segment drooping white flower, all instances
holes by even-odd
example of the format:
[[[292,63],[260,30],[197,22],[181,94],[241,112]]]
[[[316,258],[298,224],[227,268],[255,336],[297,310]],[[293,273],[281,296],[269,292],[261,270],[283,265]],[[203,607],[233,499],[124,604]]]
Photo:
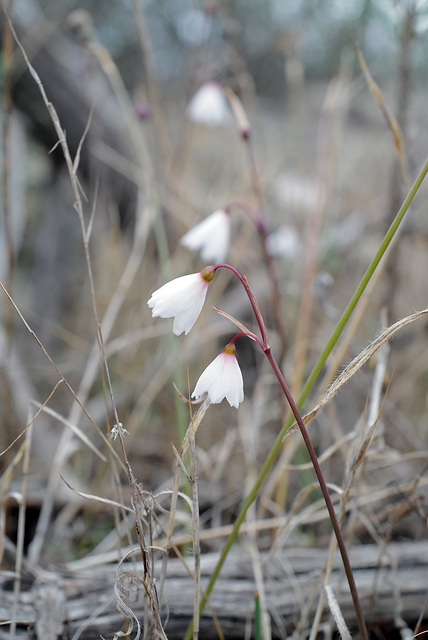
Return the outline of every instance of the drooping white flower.
[[[179,335],[184,331],[187,336],[196,321],[200,313],[204,303],[209,283],[213,279],[215,272],[212,267],[205,267],[201,272],[182,276],[167,283],[154,292],[148,302],[148,306],[152,309],[152,317],[174,318],[173,331],[175,335]]]
[[[204,371],[199,378],[192,394],[192,398],[199,399],[206,391],[212,404],[220,403],[225,397],[230,405],[237,408],[244,398],[243,384],[243,380],[241,371],[235,355],[235,348],[234,344],[228,344],[225,348]]]
[[[181,244],[191,250],[200,251],[201,258],[206,262],[212,262],[216,264],[225,262],[229,247],[230,237],[230,215],[226,210],[222,209],[214,212],[186,233],[181,239]]]
[[[221,85],[216,82],[207,82],[196,91],[188,105],[186,113],[189,119],[193,122],[203,124],[214,127],[224,125],[230,120],[230,112],[228,106],[227,100],[222,89]]]

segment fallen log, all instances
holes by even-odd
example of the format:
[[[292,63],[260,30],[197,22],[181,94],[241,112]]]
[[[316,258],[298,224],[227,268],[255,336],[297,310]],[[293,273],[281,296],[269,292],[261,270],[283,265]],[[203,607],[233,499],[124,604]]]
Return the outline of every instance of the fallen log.
[[[117,611],[113,591],[116,578],[116,564],[98,566],[93,562],[84,570],[80,561],[54,571],[35,571],[33,585],[26,574],[16,605],[17,638],[28,637],[28,628],[33,630],[50,603],[51,611],[62,612],[62,620],[55,618],[56,634],[43,633],[44,640],[59,637],[79,637],[87,640],[112,637],[114,633],[124,628],[124,617]],[[410,542],[390,543],[382,552],[377,545],[359,545],[351,549],[350,556],[366,620],[369,626],[412,627],[425,609],[428,583],[428,542]],[[309,548],[286,548],[275,553],[261,552],[265,597],[272,624],[272,637],[282,637],[303,623],[303,631],[311,626],[323,582],[323,574],[327,553],[325,549]],[[252,624],[256,586],[249,554],[240,548],[231,554],[210,597],[210,604],[227,639],[243,638]],[[167,637],[171,640],[182,638],[192,617],[193,597],[193,581],[179,559],[170,559],[161,605],[161,611]],[[355,617],[347,584],[341,568],[340,558],[336,557],[330,583],[346,622],[351,630],[356,628]],[[144,613],[141,563],[131,562],[122,566],[130,594],[126,602],[142,622]],[[0,588],[0,621],[11,620],[14,610],[13,582],[10,572],[4,572]],[[200,624],[200,637],[206,640],[218,637],[209,607],[205,608]],[[209,553],[201,557],[201,584],[205,587],[217,560],[217,554]],[[5,627],[1,627],[0,637],[6,637]],[[327,609],[322,619],[330,619]],[[301,621],[302,611],[306,611],[306,619]],[[160,564],[155,572],[159,575]]]

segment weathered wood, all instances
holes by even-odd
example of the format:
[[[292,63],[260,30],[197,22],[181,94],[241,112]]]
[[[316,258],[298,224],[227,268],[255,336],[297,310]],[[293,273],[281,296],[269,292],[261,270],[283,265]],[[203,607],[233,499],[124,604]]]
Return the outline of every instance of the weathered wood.
[[[350,555],[366,619],[368,624],[401,624],[403,619],[410,626],[415,623],[424,607],[428,589],[428,542],[404,542],[390,544],[382,555],[376,545],[362,545],[352,548]],[[38,577],[37,588],[31,587],[21,592],[17,614],[21,637],[27,637],[27,625],[34,627],[36,619],[35,599],[41,582],[55,581],[66,597],[65,632],[72,636],[80,627],[82,638],[112,637],[115,631],[123,629],[123,617],[117,612],[113,595],[113,587],[116,577],[116,565],[94,566],[85,570],[71,571],[72,563],[66,572],[44,572]],[[279,637],[281,632],[293,630],[298,622],[300,611],[309,606],[308,625],[312,622],[320,590],[319,581],[326,558],[326,550],[310,548],[289,548],[273,554],[262,553],[265,592],[273,627],[273,637]],[[253,617],[255,585],[250,557],[241,550],[234,551],[228,559],[210,599],[226,638],[243,638],[245,626]],[[169,561],[162,608],[164,619],[168,617],[166,632],[169,639],[182,638],[192,615],[193,583],[177,558]],[[336,556],[331,583],[344,617],[350,628],[355,629],[355,617],[346,581],[342,575],[340,559]],[[0,587],[0,620],[11,619],[13,595],[6,580]],[[207,607],[200,623],[201,636],[204,640],[218,637]],[[202,584],[206,584],[217,560],[217,554],[206,554],[201,558]],[[134,604],[131,597],[127,602],[142,620],[143,610],[140,583],[139,601]],[[126,570],[143,577],[141,563],[128,563]]]

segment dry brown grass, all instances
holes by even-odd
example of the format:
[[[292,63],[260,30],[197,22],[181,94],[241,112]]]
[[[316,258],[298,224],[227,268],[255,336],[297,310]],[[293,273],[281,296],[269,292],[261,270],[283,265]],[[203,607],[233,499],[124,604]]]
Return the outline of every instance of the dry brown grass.
[[[129,96],[106,50],[91,49],[109,80],[124,121],[133,162],[115,156],[100,142],[94,151],[137,184],[139,195],[134,236],[120,235],[97,205],[97,192],[85,184],[87,203],[80,190],[78,162],[70,156],[61,123],[45,97],[68,165],[68,184],[61,205],[68,215],[73,270],[59,286],[69,288],[61,306],[54,306],[41,269],[43,253],[50,251],[59,231],[34,221],[30,203],[23,207],[23,230],[14,267],[5,266],[2,309],[1,537],[13,537],[17,547],[13,570],[17,621],[25,568],[41,581],[48,565],[71,571],[95,564],[119,563],[116,595],[125,617],[139,624],[126,603],[131,573],[121,567],[136,546],[145,568],[137,586],[145,595],[153,637],[164,637],[162,593],[168,552],[178,556],[200,546],[203,553],[221,548],[241,505],[288,414],[271,371],[252,344],[237,343],[245,386],[245,401],[237,412],[227,405],[192,407],[193,423],[189,406],[173,388],[174,384],[186,399],[200,373],[232,336],[232,326],[212,309],[217,306],[254,328],[247,301],[236,282],[225,272],[210,286],[209,299],[194,329],[186,338],[171,336],[169,320],[152,319],[146,303],[153,290],[169,279],[201,269],[199,259],[179,246],[179,237],[200,218],[233,201],[255,204],[246,148],[233,121],[218,130],[188,123],[181,102],[161,103],[166,122],[137,122]],[[303,244],[296,259],[275,259],[288,347],[281,365],[288,383],[298,392],[386,231],[391,167],[395,153],[388,127],[384,124],[361,76],[343,74],[331,85],[303,85],[297,103],[268,103],[247,92],[242,98],[253,132],[254,149],[269,230],[293,224]],[[376,542],[382,554],[391,540],[426,538],[425,486],[427,482],[426,395],[427,364],[426,321],[424,316],[399,331],[362,370],[358,367],[345,387],[321,407],[309,428],[349,543]],[[341,620],[328,585],[334,548],[324,504],[319,498],[310,465],[303,457],[298,433],[286,438],[284,448],[247,516],[241,538],[254,569],[254,583],[261,596],[263,638],[269,638],[276,613],[264,596],[264,570],[259,551],[285,549],[292,544],[330,547],[331,557],[322,576],[328,590],[319,589],[317,620],[307,620],[304,606],[294,628],[303,636],[311,629],[314,638],[324,615],[326,593],[337,624]],[[423,217],[424,185],[407,224],[389,258],[396,265],[393,275],[385,269],[357,310],[342,351],[305,406],[308,413],[337,374],[389,325],[426,306],[427,230]],[[274,330],[270,283],[252,222],[241,212],[233,215],[233,238],[228,261],[247,276],[267,321],[274,353],[281,340]],[[409,144],[408,155],[417,167],[426,149]],[[199,553],[185,558],[198,586]],[[190,423],[186,446],[191,452],[191,466],[181,449],[180,436]],[[419,133],[424,125],[416,95],[414,126]],[[127,432],[111,440],[112,429],[121,422]],[[330,273],[333,283],[323,289],[319,274]],[[152,567],[158,562],[163,566],[156,585]],[[25,634],[14,622],[9,637]],[[162,150],[154,126],[162,129]],[[35,150],[31,162],[38,163],[40,150]],[[201,595],[195,588],[195,611]],[[300,314],[303,299],[308,311]]]

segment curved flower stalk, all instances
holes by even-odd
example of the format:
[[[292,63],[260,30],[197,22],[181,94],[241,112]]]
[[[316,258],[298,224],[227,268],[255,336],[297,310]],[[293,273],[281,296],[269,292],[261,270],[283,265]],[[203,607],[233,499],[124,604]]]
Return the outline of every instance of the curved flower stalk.
[[[225,397],[230,405],[237,408],[244,398],[243,383],[242,373],[236,358],[234,341],[237,335],[232,342],[227,345],[224,349],[204,371],[199,378],[191,397],[197,399],[207,392],[209,399],[212,404],[220,403]]]
[[[200,272],[182,276],[167,283],[154,292],[148,302],[148,306],[152,309],[152,317],[174,318],[173,327],[173,331],[175,335],[179,335],[184,332],[187,335],[195,323],[202,309],[206,296],[209,284],[214,277],[216,270],[212,267],[206,267]]]
[[[226,206],[229,212],[236,208],[242,210],[252,221],[256,228],[261,244],[263,258],[269,279],[271,290],[273,318],[280,341],[279,346],[279,357],[278,359],[281,363],[285,354],[287,339],[287,334],[282,315],[283,303],[280,292],[279,283],[273,259],[273,254],[269,251],[268,234],[262,202],[260,199],[260,210],[256,210],[245,202],[237,201],[231,203]]]
[[[221,263],[225,261],[228,252],[230,240],[230,216],[226,209],[220,209],[210,215],[187,232],[180,240],[181,244],[189,249],[200,252],[201,258],[206,262]]]
[[[352,570],[338,520],[318,461],[305,426],[299,411],[299,407],[306,397],[327,358],[355,307],[396,233],[409,207],[428,172],[428,161],[427,159],[368,268],[325,347],[325,348],[308,379],[296,404],[291,394],[270,349],[264,324],[258,305],[245,277],[229,265],[224,264],[209,268],[213,277],[216,270],[221,267],[227,268],[235,273],[244,287],[251,303],[261,334],[261,341],[240,323],[229,316],[244,332],[249,337],[257,342],[267,357],[286,396],[305,442],[324,497],[341,554],[353,601],[361,637],[368,640],[368,634]],[[293,420],[287,420],[277,437],[261,469],[252,489],[247,496],[237,517],[231,533],[227,539],[216,566],[213,571],[200,605],[199,612],[202,612],[229,552],[239,532],[240,527],[266,476],[275,461],[286,433]],[[183,640],[191,640],[193,628],[191,623]]]
[[[260,338],[231,316],[227,316],[243,330],[228,344],[223,352],[207,368],[199,379],[191,397],[198,397],[206,392],[213,403],[219,403],[225,396],[231,405],[237,407],[243,398],[242,376],[235,355],[234,343],[238,336],[244,334],[257,342],[268,360],[295,417],[307,449],[324,498],[341,555],[351,594],[362,640],[369,640],[360,601],[346,547],[330,495],[317,457],[308,433],[298,408],[270,348],[265,324],[256,299],[245,277],[232,266],[224,264],[206,267],[200,273],[178,278],[165,285],[153,294],[148,304],[153,308],[153,316],[174,317],[174,333],[189,332],[197,318],[205,300],[208,284],[213,278],[217,269],[226,268],[232,271],[239,279],[247,294],[260,330]],[[234,538],[231,533],[207,587],[198,612],[201,614]],[[248,497],[235,524],[234,531],[238,531],[246,512],[255,496]],[[273,460],[269,455],[259,476],[260,482]],[[192,635],[190,626],[184,640]],[[183,293],[187,294],[188,300],[182,298]]]

